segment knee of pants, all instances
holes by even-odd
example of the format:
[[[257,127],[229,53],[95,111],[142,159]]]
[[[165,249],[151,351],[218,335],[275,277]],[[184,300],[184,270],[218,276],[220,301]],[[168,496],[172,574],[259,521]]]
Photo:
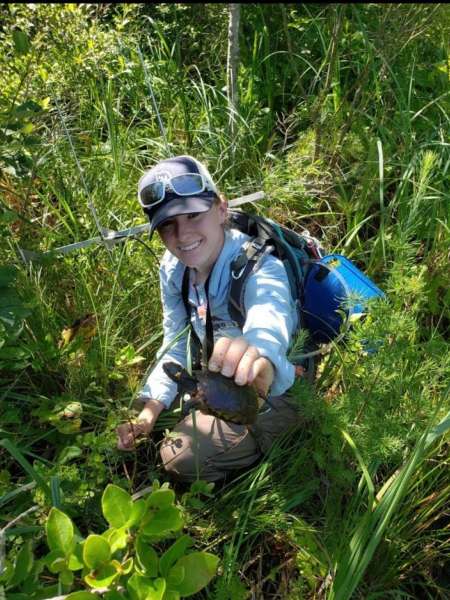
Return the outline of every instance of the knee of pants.
[[[166,471],[171,475],[177,479],[185,481],[194,481],[197,477],[197,469],[196,460],[188,439],[182,436],[175,439],[165,440],[160,449],[160,454],[163,465]]]

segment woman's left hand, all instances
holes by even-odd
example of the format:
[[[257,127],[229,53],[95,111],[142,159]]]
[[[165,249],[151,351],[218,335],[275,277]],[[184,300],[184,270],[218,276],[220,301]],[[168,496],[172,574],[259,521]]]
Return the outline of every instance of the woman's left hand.
[[[267,358],[260,356],[258,349],[250,345],[243,336],[231,339],[223,337],[217,340],[214,346],[212,354],[208,364],[209,371],[220,372],[225,376],[233,377],[237,385],[246,385],[253,384],[260,395],[264,397],[266,396],[274,378],[274,368],[271,362]]]

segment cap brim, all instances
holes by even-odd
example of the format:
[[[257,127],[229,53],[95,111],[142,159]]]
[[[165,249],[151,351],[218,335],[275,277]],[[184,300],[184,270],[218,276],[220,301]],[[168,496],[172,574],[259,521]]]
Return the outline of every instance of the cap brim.
[[[152,214],[146,211],[149,217],[151,225],[150,232],[151,237],[154,231],[154,230],[166,220],[175,216],[184,214],[205,212],[209,210],[213,204],[215,197],[214,192],[197,196],[186,196],[182,197],[178,196],[166,202]]]

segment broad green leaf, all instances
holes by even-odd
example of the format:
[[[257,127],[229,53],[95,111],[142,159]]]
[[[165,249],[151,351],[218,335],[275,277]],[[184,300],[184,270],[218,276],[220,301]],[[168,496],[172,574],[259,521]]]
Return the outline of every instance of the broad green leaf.
[[[166,589],[166,580],[161,578],[154,579],[147,577],[143,577],[136,574],[133,574],[129,579],[127,583],[127,588],[132,600],[162,600]]]
[[[30,44],[28,36],[22,31],[15,29],[12,34],[14,45],[16,53],[20,55],[25,54],[30,50]]]
[[[55,573],[59,573],[67,569],[68,565],[66,557],[59,557],[54,560],[48,565],[50,572]]]
[[[141,536],[138,536],[136,543],[136,555],[139,565],[144,572],[145,575],[149,577],[156,577],[158,573],[158,556],[155,550],[149,545],[145,542]]]
[[[209,482],[202,480],[197,480],[191,484],[190,489],[190,494],[203,494],[209,496],[213,496],[212,491],[215,485],[214,482]]]
[[[127,527],[132,527],[135,525],[139,525],[147,509],[146,502],[143,498],[134,502],[132,508],[129,520],[126,524]]]
[[[50,511],[46,524],[46,528],[47,540],[50,550],[60,551],[65,555],[70,554],[73,548],[74,542],[74,528],[71,520],[65,513],[54,507]]]
[[[174,504],[175,498],[175,493],[170,489],[159,489],[152,492],[146,502],[148,509],[153,507],[162,509],[170,506]]]
[[[146,535],[162,535],[172,531],[177,531],[183,527],[183,520],[180,509],[171,505],[167,507],[156,511],[142,528],[141,531]]]
[[[178,600],[181,598],[180,593],[174,590],[166,590],[165,597],[164,595],[164,600]]]
[[[85,564],[91,569],[97,569],[109,561],[111,557],[111,551],[109,543],[102,536],[95,534],[90,534],[86,540],[83,547],[83,559]]]
[[[104,594],[103,596],[104,600],[125,600],[125,598],[121,593],[116,590],[111,590]]]
[[[41,559],[45,566],[50,569],[51,564],[56,560],[59,559],[63,558],[64,560],[65,556],[61,551],[57,550],[53,550]]]
[[[111,554],[114,554],[117,550],[126,548],[128,543],[129,535],[127,530],[124,526],[123,528],[117,529],[112,528],[104,532],[102,535],[108,542],[111,550]]]
[[[27,542],[29,543],[24,544],[17,554],[16,559],[14,565],[14,570],[11,577],[8,582],[8,586],[13,587],[20,584],[26,579],[30,572],[33,566],[34,558],[31,546],[31,542]]]
[[[188,547],[189,547],[194,543],[191,537],[187,535],[183,535],[175,541],[161,557],[159,565],[160,572],[163,577],[167,577],[170,570],[176,561],[184,555]]]
[[[68,564],[68,568],[74,571],[78,570],[84,567],[83,557],[83,553],[84,541],[76,532],[74,538],[76,543],[72,553],[69,557]]]
[[[78,591],[72,593],[67,596],[66,596],[65,600],[91,600],[94,598],[98,598],[98,595],[89,593],[90,592],[82,591]]]
[[[84,577],[85,582],[92,588],[99,588],[108,587],[120,574],[112,563],[104,565]]]
[[[187,597],[196,593],[205,587],[215,575],[219,561],[218,557],[212,554],[204,552],[195,552],[185,556],[178,560],[175,566],[183,566],[185,571],[185,576],[183,580],[176,588],[179,592],[181,597]]]
[[[147,590],[151,583],[152,579],[148,577],[141,576],[135,573],[127,580],[127,589],[132,600],[143,600],[146,598]]]
[[[103,596],[104,600],[125,600],[124,596],[119,592],[116,590],[111,590],[104,594]],[[84,599],[79,599],[82,600]]]
[[[162,577],[157,579],[153,580],[150,588],[147,592],[146,600],[161,600],[164,596],[166,589],[166,581]]]
[[[185,577],[185,569],[183,565],[176,565],[171,568],[168,576],[167,580],[170,586],[177,588],[181,584]]]
[[[63,586],[71,586],[74,580],[74,576],[72,572],[69,569],[65,569],[59,573],[59,580]]]
[[[81,558],[74,553],[70,555],[68,562],[68,568],[73,571],[79,570],[83,568],[84,566],[83,562],[79,559]]]
[[[133,504],[132,498],[126,491],[119,487],[112,484],[109,484],[105,489],[102,498],[102,508],[104,516],[110,525],[115,528],[120,528],[125,526],[131,515]]]

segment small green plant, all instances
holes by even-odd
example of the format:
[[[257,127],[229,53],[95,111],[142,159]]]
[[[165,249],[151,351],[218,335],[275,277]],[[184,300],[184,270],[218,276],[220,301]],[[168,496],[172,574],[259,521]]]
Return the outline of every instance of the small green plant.
[[[21,598],[43,597],[41,593],[66,593],[68,600],[82,600],[99,595],[109,600],[174,600],[194,595],[209,583],[215,575],[219,560],[217,556],[207,552],[188,550],[193,546],[194,540],[181,532],[184,522],[182,509],[175,504],[175,493],[165,484],[154,483],[149,497],[134,500],[123,488],[110,484],[105,488],[101,502],[103,514],[110,527],[101,534],[90,533],[84,540],[68,515],[53,506],[45,523],[47,543],[50,552],[38,560],[34,558],[31,542],[25,543],[16,554],[15,560],[7,565],[0,579],[9,597]],[[55,581],[53,586],[44,586],[38,577],[42,572],[43,582],[53,577]],[[162,542],[176,536],[172,544],[161,551]]]
[[[30,357],[30,353],[25,344],[19,339],[22,333],[24,325],[24,319],[30,312],[18,295],[13,285],[17,274],[15,268],[1,265],[0,271],[0,368],[5,371],[19,371],[28,365]]]

